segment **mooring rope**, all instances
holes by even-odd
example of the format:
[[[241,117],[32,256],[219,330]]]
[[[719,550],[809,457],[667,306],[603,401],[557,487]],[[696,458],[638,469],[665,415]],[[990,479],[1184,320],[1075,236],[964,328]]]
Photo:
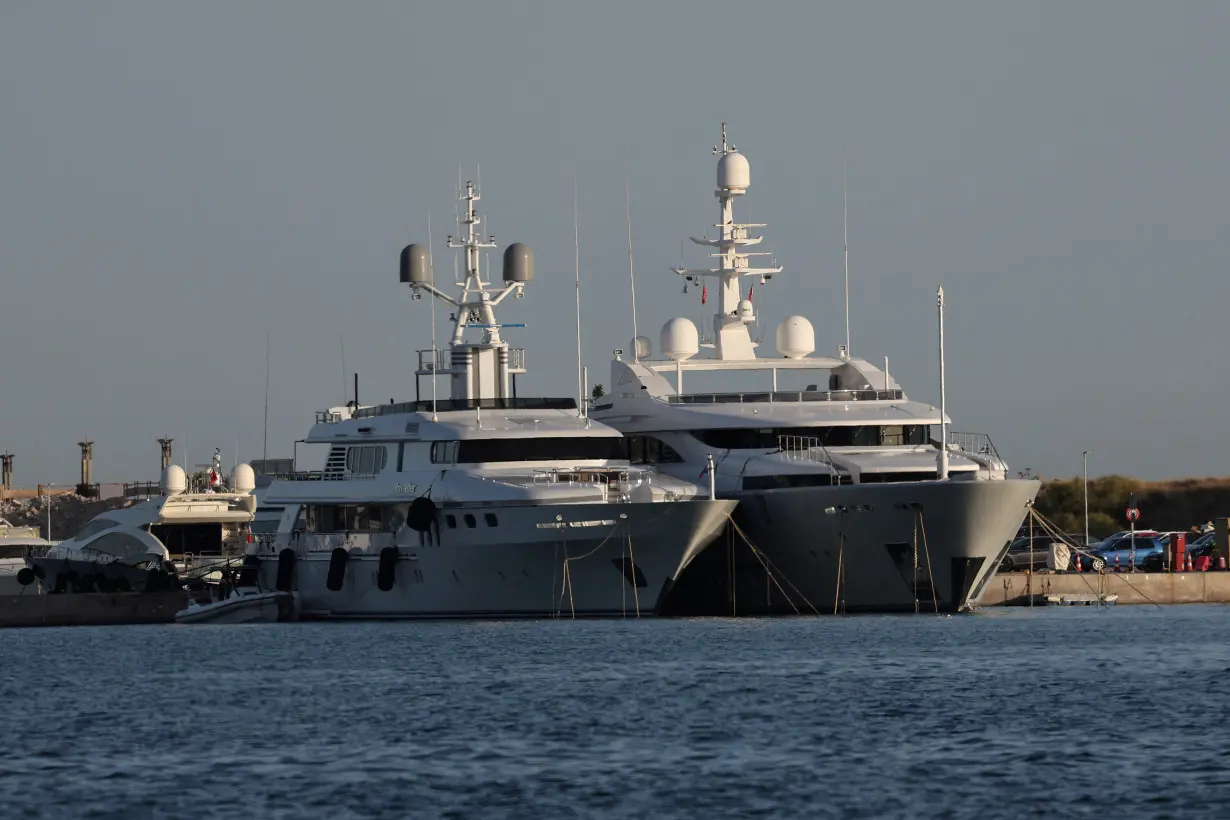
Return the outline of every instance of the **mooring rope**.
[[[920,508],[918,511],[918,521],[922,536],[923,542],[924,552],[926,559],[930,589],[932,594],[934,614],[938,614],[938,601],[935,589],[935,584],[925,527],[924,511]]]
[[[790,597],[782,588],[773,573],[781,574],[783,579],[814,614],[820,615],[819,611],[776,566],[767,555],[760,550],[743,531],[731,516],[727,514],[728,519],[736,533],[743,539],[754,555],[766,570],[766,574],[795,610],[796,614],[801,614]]]

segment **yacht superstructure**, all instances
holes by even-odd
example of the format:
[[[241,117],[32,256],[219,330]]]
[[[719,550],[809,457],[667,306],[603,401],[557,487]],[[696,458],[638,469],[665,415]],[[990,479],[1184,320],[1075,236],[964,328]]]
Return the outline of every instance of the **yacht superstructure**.
[[[0,517],[0,595],[17,594],[21,593],[23,588],[17,579],[19,571],[26,567],[26,560],[28,556],[40,554],[50,547],[51,543],[41,537],[38,527],[14,525]]]
[[[751,185],[748,159],[727,143],[724,123],[716,177],[720,214],[717,238],[692,238],[693,243],[713,249],[716,268],[673,268],[688,283],[700,283],[704,300],[712,287],[716,311],[704,337],[688,318],[674,317],[661,329],[660,359],[653,359],[648,338],[634,338],[629,361],[618,350],[611,366],[611,393],[593,408],[593,415],[629,435],[635,453],[669,475],[702,475],[711,456],[715,461],[717,494],[741,501],[734,520],[783,577],[813,605],[853,611],[962,610],[976,600],[1037,491],[1038,482],[1011,479],[988,436],[952,433],[945,448],[930,437],[933,426],[946,431],[947,419],[936,407],[909,399],[890,373],[838,346],[836,356],[816,356],[813,325],[802,315],[786,316],[775,330],[778,357],[760,357],[749,327],[758,323],[746,277],[755,285],[769,283],[782,267],[755,267],[754,258],[769,255],[747,250],[763,241],[752,232],[764,224],[735,222],[733,204]],[[752,554],[736,551],[703,556],[682,580],[673,601],[689,613],[793,611],[798,601],[766,577],[764,566]],[[701,377],[728,385],[723,392],[685,390]]]
[[[494,310],[508,297],[520,298],[533,276],[533,254],[527,246],[515,242],[503,251],[503,283],[483,281],[479,251],[495,246],[494,238],[479,235],[478,187],[468,182],[460,193],[462,235],[447,244],[463,253],[464,276],[457,298],[436,287],[429,248],[412,243],[401,252],[401,280],[418,300],[424,294],[453,306],[453,332],[448,351],[419,350],[416,380],[431,378],[431,394],[408,402],[363,406],[357,401],[319,413],[304,444],[324,447],[323,468],[270,483],[261,503],[285,509],[275,539],[249,550],[265,587],[297,591],[303,617],[479,617],[648,614],[656,612],[677,575],[720,534],[736,502],[710,499],[695,483],[629,464],[626,440],[614,429],[588,419],[574,399],[518,397],[515,377],[525,371],[525,353],[504,341]],[[436,397],[436,377],[448,378],[448,397]]]
[[[99,513],[71,538],[51,546],[42,555],[28,559],[31,574],[24,576],[28,582],[40,581],[44,590],[50,593],[160,591],[178,586],[184,576],[211,582],[240,563],[247,548],[257,504],[253,471],[248,464],[236,464],[228,484],[223,484],[220,452],[216,450],[206,486],[190,488],[184,469],[174,464],[163,469],[159,496],[130,506]]]

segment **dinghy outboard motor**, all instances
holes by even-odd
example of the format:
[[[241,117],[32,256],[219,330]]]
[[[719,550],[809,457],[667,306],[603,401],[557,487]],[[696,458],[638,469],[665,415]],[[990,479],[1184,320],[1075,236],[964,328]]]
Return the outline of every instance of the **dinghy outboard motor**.
[[[244,587],[254,587],[259,585],[259,575],[261,564],[260,557],[253,555],[246,556],[240,569],[237,586]]]

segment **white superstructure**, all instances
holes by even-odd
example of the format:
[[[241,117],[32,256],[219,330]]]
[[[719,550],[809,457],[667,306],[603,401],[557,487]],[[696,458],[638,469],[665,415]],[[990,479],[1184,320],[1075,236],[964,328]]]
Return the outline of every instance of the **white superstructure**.
[[[416,300],[451,304],[453,325],[450,348],[418,351],[415,401],[363,407],[358,400],[320,413],[304,443],[325,448],[321,468],[271,483],[261,503],[285,509],[276,538],[252,549],[266,584],[297,591],[303,616],[346,617],[451,617],[652,612],[678,573],[719,533],[734,502],[706,500],[697,484],[629,464],[626,442],[615,429],[589,421],[574,399],[518,397],[515,378],[525,371],[525,353],[504,341],[494,310],[510,295],[520,299],[533,276],[533,254],[518,242],[504,249],[503,283],[485,281],[479,251],[495,247],[494,237],[479,234],[478,187],[468,182],[460,193],[462,235],[447,242],[462,253],[463,271],[457,297],[436,285],[429,247],[409,244],[401,254],[401,279]],[[448,378],[448,396],[436,396],[436,377]],[[419,390],[422,377],[431,379],[429,395]]]
[[[177,585],[181,578],[217,580],[223,571],[238,566],[252,537],[251,525],[257,506],[254,477],[250,465],[239,463],[233,470],[229,482],[223,483],[220,453],[215,451],[214,462],[200,491],[190,492],[186,473],[179,465],[170,465],[162,471],[159,496],[133,505],[100,513],[71,538],[61,541],[27,563],[47,593],[83,592],[157,591]]]
[[[610,395],[593,408],[593,415],[629,435],[664,473],[690,477],[704,471],[709,456],[716,460],[715,482],[719,495],[746,500],[735,519],[750,515],[749,496],[762,505],[794,498],[810,508],[815,520],[795,522],[782,510],[775,525],[747,526],[761,536],[761,547],[789,552],[829,528],[852,504],[872,508],[879,523],[899,519],[912,544],[917,515],[910,506],[929,496],[936,528],[953,498],[969,495],[969,490],[945,491],[941,487],[974,482],[998,485],[1005,490],[1004,512],[969,535],[979,546],[957,548],[970,580],[955,582],[953,608],[962,608],[995,568],[990,558],[1014,531],[1038,485],[1031,482],[1006,482],[1007,468],[986,435],[952,434],[943,452],[930,433],[947,420],[935,406],[911,400],[887,370],[852,355],[843,343],[832,356],[815,355],[815,329],[803,315],[784,316],[771,335],[777,355],[765,354],[752,329],[762,328],[753,303],[753,287],[769,283],[784,268],[757,262],[772,254],[754,250],[763,240],[753,232],[764,224],[736,221],[733,202],[750,188],[750,166],[745,156],[727,143],[724,123],[717,170],[717,238],[692,238],[693,243],[712,249],[713,267],[671,269],[715,304],[711,327],[702,332],[686,317],[671,318],[660,331],[659,358],[653,358],[647,338],[635,339],[628,361],[618,351],[612,364]],[[922,583],[912,565],[904,579],[889,580],[909,602]],[[870,589],[866,606],[876,609],[878,592]],[[925,583],[934,588],[947,582],[929,575]],[[939,473],[943,454],[947,455],[947,474]],[[828,595],[829,578],[815,587]],[[800,568],[800,575],[815,576],[817,570]],[[717,392],[710,386],[716,378],[723,384]],[[869,527],[872,516],[864,515],[862,527]],[[883,544],[867,550],[883,553]]]

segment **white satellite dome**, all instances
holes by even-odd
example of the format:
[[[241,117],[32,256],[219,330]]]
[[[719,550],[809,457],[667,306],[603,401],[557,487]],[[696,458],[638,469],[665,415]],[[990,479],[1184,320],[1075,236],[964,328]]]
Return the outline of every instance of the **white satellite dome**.
[[[238,493],[249,493],[253,491],[256,486],[254,469],[247,463],[239,463],[235,467],[232,473],[231,490]]]
[[[738,152],[730,152],[723,155],[719,161],[717,173],[717,183],[719,188],[741,193],[747,190],[750,184],[750,165],[745,156]]]
[[[647,337],[642,335],[635,337],[632,341],[632,347],[635,359],[643,359],[651,357],[651,340]]]
[[[790,359],[802,358],[815,351],[815,342],[813,326],[807,318],[797,315],[793,315],[785,318],[776,329],[776,345],[779,353],[784,357]]]
[[[252,470],[252,466],[242,462],[235,464],[235,470],[231,470],[231,493],[251,493],[256,487],[256,471]]]
[[[739,320],[745,323],[750,323],[755,321],[755,314],[754,307],[751,301],[747,299],[743,299],[738,302],[737,307],[737,313]]]
[[[187,479],[186,474],[183,468],[174,464],[170,464],[162,472],[160,479],[160,488],[162,493],[169,496],[184,493],[187,488]]]
[[[699,333],[694,323],[684,317],[674,317],[663,326],[660,337],[660,347],[662,355],[669,359],[676,361],[686,360],[697,354],[699,350]]]

